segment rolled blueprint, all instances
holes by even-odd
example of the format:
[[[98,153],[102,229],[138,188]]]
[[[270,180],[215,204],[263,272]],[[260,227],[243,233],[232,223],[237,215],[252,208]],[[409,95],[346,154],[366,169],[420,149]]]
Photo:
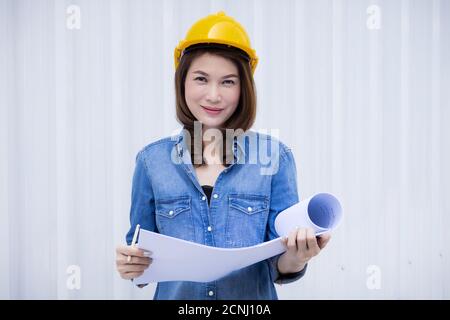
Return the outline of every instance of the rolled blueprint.
[[[279,213],[275,221],[275,229],[280,237],[254,246],[241,248],[221,248],[204,245],[141,229],[137,246],[142,249],[152,251],[152,263],[143,275],[133,280],[135,284],[143,284],[152,282],[173,281],[184,281],[207,282],[216,280],[236,270],[240,269],[282,253],[286,250],[281,237],[287,235],[297,227],[312,227],[317,235],[330,231],[336,227],[342,218],[342,208],[338,201],[332,194],[320,193],[298,203]]]
[[[286,236],[296,227],[305,227],[314,229],[316,235],[320,235],[337,227],[342,217],[342,209],[340,204],[336,197],[328,193],[319,193],[294,205],[283,211],[278,215],[275,221],[275,228],[279,236]]]

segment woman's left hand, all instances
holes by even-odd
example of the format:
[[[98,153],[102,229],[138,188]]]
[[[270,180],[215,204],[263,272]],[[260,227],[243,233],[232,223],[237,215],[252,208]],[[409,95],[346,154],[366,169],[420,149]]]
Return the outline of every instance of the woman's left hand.
[[[301,271],[309,260],[313,257],[319,254],[322,249],[327,245],[331,237],[331,233],[326,233],[316,237],[313,229],[309,228],[299,228],[292,231],[289,236],[284,238],[283,241],[287,249],[285,253],[281,255],[278,261],[278,268],[280,273],[293,273]]]

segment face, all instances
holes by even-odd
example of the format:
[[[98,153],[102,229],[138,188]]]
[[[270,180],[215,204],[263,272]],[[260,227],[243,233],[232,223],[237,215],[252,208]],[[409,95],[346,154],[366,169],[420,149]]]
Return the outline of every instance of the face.
[[[192,63],[187,74],[185,82],[185,97],[188,107],[191,112],[203,125],[204,129],[220,127],[229,119],[236,109],[239,102],[240,92],[240,85],[238,69],[233,62],[225,58],[207,53],[196,58]]]

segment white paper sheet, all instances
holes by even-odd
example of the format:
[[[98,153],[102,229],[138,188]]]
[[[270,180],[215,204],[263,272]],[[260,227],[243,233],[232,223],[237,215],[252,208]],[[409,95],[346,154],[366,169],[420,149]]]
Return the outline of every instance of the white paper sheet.
[[[199,244],[171,237],[142,229],[140,230],[138,247],[152,252],[152,263],[142,276],[134,279],[134,284],[144,284],[153,282],[172,281],[184,281],[207,282],[216,280],[232,272],[284,252],[285,248],[280,236],[286,236],[296,227],[310,227],[314,229],[317,235],[333,230],[339,223],[342,217],[342,209],[340,203],[332,194],[320,193],[300,202],[293,206],[279,213],[275,222],[275,227],[280,238],[254,246],[242,248],[218,248]]]

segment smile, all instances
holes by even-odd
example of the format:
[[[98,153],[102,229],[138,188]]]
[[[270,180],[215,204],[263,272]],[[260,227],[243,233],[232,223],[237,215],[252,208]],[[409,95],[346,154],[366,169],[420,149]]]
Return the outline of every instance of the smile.
[[[218,115],[223,109],[218,108],[208,107],[201,106],[205,112],[206,112],[211,115]]]

